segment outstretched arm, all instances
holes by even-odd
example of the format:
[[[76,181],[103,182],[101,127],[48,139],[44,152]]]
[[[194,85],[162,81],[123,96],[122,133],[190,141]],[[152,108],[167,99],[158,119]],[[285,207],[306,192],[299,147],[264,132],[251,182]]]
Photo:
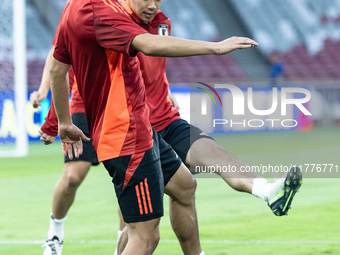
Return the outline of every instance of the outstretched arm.
[[[132,47],[146,55],[150,56],[171,57],[181,57],[201,55],[222,55],[227,54],[237,49],[244,49],[259,45],[256,41],[245,37],[231,37],[227,39],[220,42],[210,42],[189,40],[177,38],[169,36],[163,36],[153,35],[148,33],[144,33],[136,36],[132,42]]]

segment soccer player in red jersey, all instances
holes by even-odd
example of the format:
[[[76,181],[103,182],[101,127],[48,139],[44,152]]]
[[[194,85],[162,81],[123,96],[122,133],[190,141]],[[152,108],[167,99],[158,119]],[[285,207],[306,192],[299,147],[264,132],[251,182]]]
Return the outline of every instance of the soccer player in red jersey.
[[[63,152],[72,158],[72,147],[77,158],[82,152],[82,139],[87,140],[81,130],[72,124],[68,100],[69,89],[65,77],[72,63],[80,94],[85,107],[87,121],[92,141],[97,153],[99,161],[103,162],[113,180],[120,207],[129,232],[129,240],[122,254],[151,254],[157,245],[159,238],[158,224],[163,213],[162,196],[164,191],[173,196],[183,180],[180,175],[188,175],[188,170],[173,159],[168,165],[171,181],[166,184],[159,159],[164,155],[167,159],[173,151],[151,128],[149,121],[149,112],[146,102],[145,90],[136,55],[139,51],[151,56],[185,56],[207,54],[226,54],[238,48],[248,48],[258,44],[249,38],[233,38],[217,43],[183,40],[174,38],[150,35],[134,22],[119,3],[110,1],[101,0],[75,1],[71,0],[65,10],[61,19],[59,32],[50,70],[50,79],[54,104],[58,117],[59,135],[63,145]],[[199,244],[192,247],[188,254],[200,254],[201,250]],[[183,210],[183,218],[191,221],[196,211],[192,210],[188,215]],[[188,240],[182,240],[182,247]],[[198,240],[198,236],[194,236],[194,240]],[[174,171],[174,166],[180,168]]]

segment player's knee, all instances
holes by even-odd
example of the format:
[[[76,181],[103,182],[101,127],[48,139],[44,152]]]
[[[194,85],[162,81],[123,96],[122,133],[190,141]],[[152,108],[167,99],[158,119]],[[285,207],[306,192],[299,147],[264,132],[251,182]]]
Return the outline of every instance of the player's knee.
[[[146,250],[148,254],[152,254],[153,252],[156,248],[160,240],[160,235],[159,231],[155,229],[154,231],[149,231],[145,232],[141,235],[138,235],[139,243],[142,245],[144,245]]]
[[[83,177],[75,172],[72,172],[67,174],[65,180],[66,178],[65,182],[66,180],[66,185],[67,187],[72,189],[77,188],[79,187],[83,180]]]
[[[191,205],[194,200],[196,190],[197,186],[197,181],[191,174],[190,177],[187,177],[185,183],[186,184],[182,186],[181,191],[179,197],[175,198],[172,199],[177,200],[182,204],[185,205]]]
[[[156,248],[158,244],[160,239],[159,234],[157,238],[157,236],[155,236],[152,238],[147,240],[147,242],[145,242],[147,254],[152,254]]]

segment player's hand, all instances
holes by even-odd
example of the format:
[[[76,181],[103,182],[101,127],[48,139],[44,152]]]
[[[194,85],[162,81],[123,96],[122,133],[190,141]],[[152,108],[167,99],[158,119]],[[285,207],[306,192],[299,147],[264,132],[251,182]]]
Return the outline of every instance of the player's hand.
[[[47,95],[43,95],[42,93],[38,91],[35,91],[30,94],[30,100],[32,104],[33,107],[36,108],[40,106],[40,102],[44,100],[45,98],[46,100]]]
[[[40,140],[44,142],[45,146],[46,145],[50,144],[54,142],[56,138],[55,136],[51,136],[45,133],[40,129],[39,131],[40,137],[41,135]]]
[[[234,36],[222,41],[217,43],[217,47],[216,52],[217,55],[223,55],[231,52],[238,49],[246,49],[252,47],[258,46],[258,43],[255,41],[249,38],[243,37],[236,37]]]
[[[72,125],[59,125],[59,136],[62,143],[62,149],[65,156],[68,155],[69,159],[73,159],[72,147],[73,148],[75,157],[78,158],[83,152],[83,147],[82,140],[85,141],[90,141],[90,138],[86,137],[82,131],[77,127],[75,125],[71,124]]]

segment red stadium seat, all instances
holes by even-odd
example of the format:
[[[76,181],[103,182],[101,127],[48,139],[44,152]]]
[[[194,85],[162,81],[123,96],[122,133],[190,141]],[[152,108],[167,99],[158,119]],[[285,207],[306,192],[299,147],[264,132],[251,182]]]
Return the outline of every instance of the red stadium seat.
[[[308,51],[306,46],[301,44],[296,46],[292,49],[286,52],[282,52],[282,60],[285,66],[285,73],[286,77],[291,78],[312,78],[321,79],[336,78],[340,78],[340,73],[339,69],[340,61],[340,41],[336,41],[328,38],[324,42],[324,46],[316,55],[311,55]]]
[[[168,58],[167,63],[167,74],[169,82],[174,83],[189,83],[191,78],[248,78],[247,74],[239,64],[235,60],[231,55],[218,56],[210,55],[205,56],[199,56],[183,58]]]

